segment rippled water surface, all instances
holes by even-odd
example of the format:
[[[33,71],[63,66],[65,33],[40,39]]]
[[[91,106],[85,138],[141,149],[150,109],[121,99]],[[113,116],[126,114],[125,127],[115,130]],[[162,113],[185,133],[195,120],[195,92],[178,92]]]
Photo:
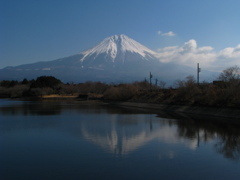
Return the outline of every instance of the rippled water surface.
[[[199,118],[193,119],[186,116],[174,116],[170,114],[155,113],[139,110],[133,110],[105,105],[84,104],[73,102],[32,102],[0,100],[0,180],[24,180],[31,179],[35,180],[86,179],[189,179],[229,179],[239,179],[240,175],[240,126],[227,120]]]

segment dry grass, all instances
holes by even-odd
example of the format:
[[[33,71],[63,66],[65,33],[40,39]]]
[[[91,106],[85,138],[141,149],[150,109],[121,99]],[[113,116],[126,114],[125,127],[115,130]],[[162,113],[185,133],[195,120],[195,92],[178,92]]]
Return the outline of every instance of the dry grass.
[[[52,99],[57,98],[55,99],[62,98],[60,99],[64,98],[62,99],[67,98],[77,98],[78,96],[78,94],[74,94],[68,95],[70,94],[64,95],[55,94],[51,94],[49,95],[45,95],[41,96],[41,98],[46,99]]]

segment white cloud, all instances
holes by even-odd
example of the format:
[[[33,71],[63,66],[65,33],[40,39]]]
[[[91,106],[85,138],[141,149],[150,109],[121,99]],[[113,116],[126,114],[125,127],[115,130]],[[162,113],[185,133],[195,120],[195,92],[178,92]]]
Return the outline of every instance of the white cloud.
[[[176,35],[174,32],[170,31],[166,33],[162,33],[161,35],[163,36],[167,36],[171,37]]]
[[[210,51],[213,51],[213,48],[209,46],[206,46],[198,48],[198,53],[206,53]]]
[[[187,43],[186,41],[182,47],[182,53],[187,53],[195,51],[197,48],[197,42],[193,39],[189,40]]]
[[[157,30],[157,33],[158,35],[171,37],[176,35],[174,32],[170,31],[166,33],[163,33],[163,32],[159,30],[158,32]]]
[[[240,56],[240,44],[235,47],[229,47],[224,49],[220,51],[219,56],[225,58],[239,58]]]
[[[235,47],[229,47],[217,52],[214,51],[213,47],[209,46],[198,47],[197,44],[196,40],[192,39],[187,42],[186,42],[181,46],[174,46],[166,47],[158,49],[158,51],[157,55],[161,62],[171,62],[175,63],[182,64],[192,67],[196,67],[196,63],[200,63],[201,67],[205,68],[209,70],[216,70],[221,71],[226,68],[229,67],[236,65],[240,66],[240,44]]]
[[[215,60],[216,56],[217,55],[213,52],[213,48],[208,46],[199,48],[198,49],[196,40],[192,39],[187,42],[186,42],[181,46],[174,46],[158,49],[158,56],[161,62],[173,62],[181,64],[184,64],[188,66],[191,66],[195,67],[196,65],[196,63],[203,63],[207,65]]]

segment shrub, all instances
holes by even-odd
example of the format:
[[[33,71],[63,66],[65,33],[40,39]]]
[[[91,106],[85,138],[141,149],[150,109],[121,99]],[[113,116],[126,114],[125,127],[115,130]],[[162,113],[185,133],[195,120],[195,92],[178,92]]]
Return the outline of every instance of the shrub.
[[[193,76],[189,76],[185,78],[187,79],[186,80],[178,81],[176,83],[177,87],[176,96],[176,101],[183,102],[185,102],[194,103],[196,99],[201,93],[201,92],[198,85],[196,83]]]
[[[104,99],[109,100],[118,100],[122,101],[131,99],[137,92],[137,88],[133,85],[129,84],[124,84],[117,86],[113,86],[104,93]]]
[[[18,84],[18,81],[14,81],[14,80],[11,81],[7,80],[3,80],[5,81],[1,81],[0,85],[3,87],[5,87],[10,88],[8,87],[13,87]]]

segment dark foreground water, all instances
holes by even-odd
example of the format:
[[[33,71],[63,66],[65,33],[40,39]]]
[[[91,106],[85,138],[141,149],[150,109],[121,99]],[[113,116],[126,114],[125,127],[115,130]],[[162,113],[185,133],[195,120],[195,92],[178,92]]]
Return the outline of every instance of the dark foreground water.
[[[68,180],[101,179],[107,180],[112,179],[145,179],[171,179],[175,180],[182,179],[221,180],[236,180],[240,179],[240,126],[235,124],[203,118],[195,120],[188,117],[174,117],[167,115],[106,106],[80,104],[61,102],[31,102],[0,100],[0,180],[59,180],[64,179]]]

